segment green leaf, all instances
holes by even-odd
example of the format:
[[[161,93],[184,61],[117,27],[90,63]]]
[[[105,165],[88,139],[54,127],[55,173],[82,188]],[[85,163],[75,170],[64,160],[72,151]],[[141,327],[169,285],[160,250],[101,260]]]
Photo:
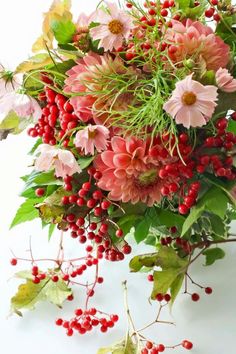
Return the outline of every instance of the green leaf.
[[[203,256],[204,254],[206,257],[206,261],[205,265],[207,266],[211,265],[217,260],[223,259],[225,256],[225,252],[220,248],[216,247],[216,248],[207,249],[207,250],[203,252]]]
[[[86,168],[91,164],[95,157],[96,156],[92,156],[90,157],[81,157],[78,159],[78,163],[81,168],[81,169],[85,169]]]
[[[235,134],[236,134],[236,121],[235,121],[232,119],[230,119],[228,124],[227,131],[232,132]]]
[[[153,267],[158,264],[157,263],[158,253],[154,253],[150,254],[147,254],[136,256],[132,258],[129,264],[130,270],[132,272],[136,272],[140,271],[142,267],[154,268]]]
[[[154,271],[153,275],[154,279],[154,283],[153,290],[151,296],[152,299],[155,299],[156,295],[160,293],[162,294],[166,294],[171,287],[172,287],[172,285],[176,279],[180,274],[180,273],[179,269],[172,268],[168,268],[170,269],[159,271]]]
[[[177,227],[179,232],[181,232],[182,227],[185,220],[186,219],[182,216],[173,212],[159,208],[154,207],[149,209],[147,213],[147,214],[152,221],[152,225],[153,227],[157,226],[161,226],[170,227],[175,226]]]
[[[125,236],[126,235],[127,235],[133,227],[137,221],[138,219],[139,221],[140,217],[135,215],[126,215],[119,219],[119,221],[117,223],[122,230]]]
[[[56,226],[55,224],[50,224],[48,232],[48,240],[50,241],[51,238]]]
[[[190,0],[179,0],[176,2],[179,8],[179,9],[184,10],[185,10],[190,7]]]
[[[57,224],[61,222],[63,218],[64,212],[65,210],[61,203],[61,200],[63,196],[71,194],[69,193],[71,192],[67,192],[63,189],[65,188],[60,187],[53,193],[48,197],[41,203],[39,203],[35,206],[39,211],[40,216],[43,221],[47,223]]]
[[[71,43],[72,42],[72,38],[76,31],[76,27],[74,23],[70,20],[64,19],[63,18],[59,21],[55,20],[51,22],[51,28],[54,34],[55,38],[58,42],[58,43],[63,44]]]
[[[30,150],[28,154],[31,155],[33,155],[39,146],[40,145],[42,144],[42,139],[40,138],[38,139],[37,139],[36,143],[34,145],[31,150]]]
[[[211,217],[209,219],[213,233],[218,236],[223,237],[224,237],[226,232],[225,225],[224,221],[218,216],[216,215],[211,215]]]
[[[47,53],[40,53],[31,57],[26,61],[18,65],[15,72],[18,73],[23,73],[38,69],[43,68],[47,65],[52,63],[52,60],[49,54]]]
[[[108,347],[100,348],[97,352],[97,354],[106,354],[110,353],[111,354],[136,354],[137,352],[137,348],[136,346],[133,342],[130,336],[128,335],[125,340],[123,340],[115,344]]]
[[[71,290],[63,280],[56,282],[51,281],[48,277],[43,280],[41,280],[39,284],[34,284],[30,278],[27,272],[25,273],[25,277],[22,271],[21,274],[18,273],[17,277],[25,278],[26,279],[25,283],[20,285],[16,294],[11,300],[11,307],[14,312],[18,312],[19,310],[26,309],[30,310],[34,309],[36,304],[41,301],[49,301],[57,306],[61,307],[63,303],[67,298],[72,293]]]
[[[192,208],[191,207],[190,213],[186,219],[183,225],[182,232],[181,236],[185,235],[187,232],[192,226],[199,218],[204,211],[204,207],[203,206],[199,207],[198,205]]]
[[[137,225],[135,225],[135,231],[134,235],[135,239],[138,244],[145,239],[148,235],[151,224],[151,220],[149,218],[145,217],[142,221],[137,223]]]
[[[44,172],[43,173],[41,172],[32,171],[31,175],[25,176],[22,179],[26,182],[24,188],[22,192],[22,194],[29,189],[32,188],[40,186],[45,186],[54,185],[58,186],[63,185],[63,184],[62,180],[58,179],[54,176],[54,171]]]
[[[44,198],[39,198],[35,199],[28,199],[22,204],[21,205],[17,211],[17,212],[11,224],[10,228],[12,228],[17,225],[24,222],[33,220],[34,219],[38,217],[39,217],[39,215],[38,211],[35,207],[35,205],[41,201],[43,201]]]
[[[185,275],[183,274],[185,273],[182,273],[178,275],[171,285],[170,289],[171,297],[171,304],[173,304],[176,299],[179,292],[181,290]]]

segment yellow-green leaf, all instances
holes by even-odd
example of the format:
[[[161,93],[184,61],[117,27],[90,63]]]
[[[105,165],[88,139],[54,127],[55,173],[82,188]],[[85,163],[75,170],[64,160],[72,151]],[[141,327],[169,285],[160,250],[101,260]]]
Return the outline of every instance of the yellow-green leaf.
[[[16,73],[23,73],[28,72],[32,70],[36,70],[44,67],[47,65],[52,64],[53,62],[50,56],[46,53],[40,53],[31,57],[27,60],[18,65],[16,69]]]

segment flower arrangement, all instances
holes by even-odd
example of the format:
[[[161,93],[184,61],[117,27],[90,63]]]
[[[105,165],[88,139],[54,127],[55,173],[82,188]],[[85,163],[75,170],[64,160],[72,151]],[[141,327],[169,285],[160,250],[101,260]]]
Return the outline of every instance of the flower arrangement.
[[[236,169],[235,160],[236,128],[236,87],[235,38],[236,8],[228,1],[213,0],[199,2],[190,0],[148,1],[140,3],[136,0],[127,0],[122,8],[114,3],[102,1],[90,17],[82,13],[76,22],[70,13],[70,0],[55,0],[43,20],[43,33],[33,45],[34,55],[11,72],[1,67],[0,94],[0,126],[1,138],[6,138],[9,133],[17,134],[27,128],[29,136],[37,139],[30,153],[33,157],[33,168],[27,176],[22,177],[25,187],[21,195],[25,200],[17,212],[11,226],[40,217],[44,226],[49,225],[49,239],[56,228],[61,234],[58,257],[51,260],[52,266],[48,269],[41,268],[42,259],[26,259],[16,256],[10,260],[13,266],[25,261],[31,262],[31,270],[15,273],[24,281],[11,301],[12,311],[20,315],[25,308],[32,309],[37,301],[47,300],[61,307],[64,301],[73,299],[73,286],[89,268],[95,269],[94,282],[81,285],[86,292],[86,304],[76,308],[71,320],[57,319],[56,324],[65,328],[67,335],[84,334],[98,327],[102,333],[114,327],[119,318],[117,314],[109,314],[90,306],[98,285],[104,281],[98,272],[103,261],[119,262],[133,252],[128,240],[132,239],[137,243],[153,246],[153,252],[134,256],[129,263],[131,272],[146,272],[148,281],[153,284],[150,300],[161,304],[156,319],[137,332],[126,304],[130,327],[124,340],[112,346],[100,349],[97,353],[157,354],[180,346],[191,351],[193,343],[186,339],[175,345],[164,345],[144,336],[143,331],[160,322],[161,311],[168,303],[172,306],[184,283],[184,293],[197,302],[200,298],[199,291],[192,293],[188,290],[189,281],[206,294],[212,294],[212,287],[199,285],[190,275],[191,266],[200,256],[204,256],[207,267],[225,256],[225,252],[219,245],[236,240],[230,229],[230,222],[236,219]],[[63,232],[72,236],[77,246],[85,250],[84,257],[68,260],[62,257]],[[127,292],[127,285],[124,281],[124,291]]]

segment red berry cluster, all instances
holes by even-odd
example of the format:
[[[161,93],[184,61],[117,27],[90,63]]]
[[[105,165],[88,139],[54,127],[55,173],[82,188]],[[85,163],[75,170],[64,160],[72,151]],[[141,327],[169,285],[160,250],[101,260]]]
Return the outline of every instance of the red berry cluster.
[[[121,246],[119,250],[113,243],[110,234],[110,228],[112,224],[109,219],[108,209],[111,205],[111,203],[106,197],[100,188],[97,187],[96,182],[101,178],[102,174],[94,168],[90,167],[88,172],[90,179],[83,183],[80,189],[78,189],[77,183],[72,177],[68,176],[64,179],[64,187],[66,191],[73,191],[71,195],[62,197],[62,204],[67,207],[67,212],[64,218],[68,225],[68,227],[71,231],[72,238],[78,238],[80,243],[86,243],[88,240],[94,242],[97,246],[97,256],[100,260],[104,255],[107,260],[114,261],[124,260],[124,254],[130,254],[132,250],[123,238],[123,232],[117,225],[117,229],[115,233],[116,237],[120,239]]]
[[[79,122],[79,118],[75,114],[72,106],[69,101],[67,97],[53,90],[46,85],[43,92],[39,94],[39,100],[42,101],[43,106],[42,111],[42,116],[38,121],[36,125],[28,130],[28,134],[32,137],[41,137],[44,143],[54,145],[60,140],[64,139],[63,144],[64,147],[67,147],[69,142],[68,136],[70,135],[71,130],[77,127]],[[47,81],[46,77],[42,80]],[[50,83],[53,84],[52,80]]]
[[[211,0],[210,3],[212,6],[205,10],[205,17],[209,18],[213,18],[216,22],[219,22],[221,20],[221,16],[220,15],[217,11],[217,6],[219,3],[219,1],[217,0]]]
[[[201,174],[207,171],[208,172],[213,173],[218,177],[223,177],[229,180],[235,180],[236,176],[235,170],[233,166],[233,159],[231,155],[233,150],[236,143],[236,136],[233,132],[228,132],[227,129],[229,121],[227,118],[223,117],[216,121],[215,126],[217,131],[215,136],[208,136],[205,140],[203,148],[198,151],[196,171]]]
[[[64,327],[68,336],[72,336],[75,331],[80,334],[84,334],[91,331],[95,327],[99,326],[102,333],[108,332],[108,329],[112,328],[119,319],[118,315],[108,315],[101,312],[94,308],[86,310],[81,310],[83,309],[79,308],[75,310],[75,316],[69,321],[64,320],[60,318],[56,320],[56,325]],[[103,317],[98,317],[101,316]]]
[[[200,295],[197,293],[193,293],[192,295],[191,293],[191,298],[193,302],[196,302],[200,300]],[[203,290],[204,288],[205,294],[210,295],[211,295],[213,291],[211,287],[201,287]]]
[[[168,303],[171,299],[171,296],[168,294],[164,294],[158,293],[155,298],[156,298],[156,300],[160,302],[164,301]]]
[[[150,341],[147,341],[145,346],[146,347],[141,350],[141,354],[158,354],[163,352],[168,348],[174,349],[175,348],[181,346],[186,349],[190,351],[193,347],[193,343],[187,340],[183,340],[182,343],[172,347],[165,347],[165,345],[163,344],[156,344]]]

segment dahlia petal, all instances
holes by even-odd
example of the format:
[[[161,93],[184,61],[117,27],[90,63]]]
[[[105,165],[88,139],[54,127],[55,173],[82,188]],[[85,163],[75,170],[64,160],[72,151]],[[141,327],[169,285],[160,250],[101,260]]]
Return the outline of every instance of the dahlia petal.
[[[131,156],[128,154],[122,153],[118,153],[120,154],[115,154],[113,158],[113,162],[116,167],[119,168],[127,168],[129,165],[131,161]]]
[[[115,153],[112,151],[106,151],[101,154],[101,158],[105,165],[107,165],[109,167],[115,167],[114,162],[113,164],[113,160]]]

